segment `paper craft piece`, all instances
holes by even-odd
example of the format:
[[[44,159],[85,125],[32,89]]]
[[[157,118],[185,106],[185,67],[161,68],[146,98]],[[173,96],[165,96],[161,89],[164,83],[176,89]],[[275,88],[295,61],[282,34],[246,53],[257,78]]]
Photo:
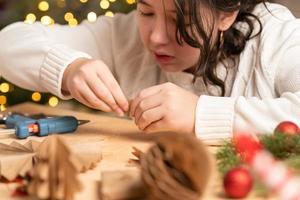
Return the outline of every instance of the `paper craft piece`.
[[[85,143],[73,144],[69,145],[70,148],[73,154],[76,155],[80,165],[79,168],[80,172],[84,172],[91,169],[95,168],[98,162],[100,162],[102,158],[101,150],[102,142],[88,142],[90,143]]]
[[[120,199],[124,200],[128,199],[129,200],[139,199],[139,200],[144,197],[145,197],[145,188],[142,182],[140,174],[140,170],[136,169],[137,170],[127,170],[111,171],[107,171],[103,172],[101,176],[102,182],[101,187],[101,199],[104,200],[120,200]]]
[[[81,190],[82,186],[78,179],[78,175],[80,168],[80,164],[75,154],[73,154],[71,150],[64,142],[64,141],[57,136],[50,136],[43,143],[40,147],[37,153],[37,163],[34,167],[32,173],[32,180],[30,181],[28,190],[30,194],[35,196],[41,199],[60,200],[72,200],[75,193]]]
[[[18,175],[23,176],[31,169],[37,158],[36,153],[39,147],[43,143],[38,141],[30,140],[24,144],[14,141],[10,144],[6,144],[0,143],[0,176],[6,178],[7,180],[11,180],[15,179]],[[74,144],[68,144],[73,154],[76,155],[79,162],[79,171],[82,172],[91,169],[96,166],[101,159],[101,142],[84,142],[86,143]]]
[[[144,155],[140,152],[136,152],[137,156],[140,157],[141,173],[142,179],[146,187],[150,199],[163,200],[167,199],[172,200],[197,200],[202,197],[207,193],[209,184],[211,181],[213,173],[213,161],[212,157],[207,150],[202,142],[194,137],[183,134],[173,134],[169,133],[159,138],[155,145],[153,145]]]
[[[34,159],[36,152],[38,148],[41,143],[36,141],[30,141],[23,145],[17,142],[13,142],[9,144],[1,144],[0,142],[0,175],[8,180],[12,180],[14,179],[19,175],[23,176],[33,167]]]
[[[212,176],[216,174],[214,168],[214,161],[212,156],[201,141],[192,136],[182,134],[166,133],[161,136],[149,150],[145,153],[134,147],[134,152],[131,153],[137,158],[128,161],[140,165],[140,173],[136,172],[130,175],[129,171],[114,171],[107,173],[102,176],[102,188],[101,192],[104,199],[136,199],[175,200],[195,200],[204,199],[209,194],[213,178]],[[137,188],[144,193],[139,193],[140,196],[136,196],[137,192],[131,188]],[[140,176],[143,181],[139,180]],[[126,184],[128,186],[122,186]]]

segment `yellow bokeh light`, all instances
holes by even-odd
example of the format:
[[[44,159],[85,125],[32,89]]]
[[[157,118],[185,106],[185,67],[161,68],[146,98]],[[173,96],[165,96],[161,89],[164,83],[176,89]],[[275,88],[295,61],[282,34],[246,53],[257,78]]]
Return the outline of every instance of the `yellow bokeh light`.
[[[6,110],[6,106],[1,104],[0,107],[0,111],[5,111]]]
[[[41,19],[41,23],[45,25],[50,25],[52,22],[52,18],[48,16],[43,16]]]
[[[107,11],[105,14],[105,16],[112,17],[114,16],[114,13],[110,11]]]
[[[1,95],[0,98],[0,104],[3,105],[7,103],[7,97],[3,95]]]
[[[38,92],[34,92],[32,95],[32,100],[36,102],[40,101],[41,99],[41,94]]]
[[[134,0],[127,0],[125,1],[129,4],[133,4],[137,2]]]
[[[69,26],[74,27],[78,25],[78,23],[77,19],[73,18],[68,21]]]
[[[89,14],[88,12],[87,18],[89,22],[95,22],[97,19],[97,14],[94,12],[90,12]]]
[[[50,98],[48,103],[50,103],[48,104],[52,107],[56,107],[57,106],[59,102],[58,98],[53,96],[53,97]]]
[[[71,21],[69,20],[74,18],[74,16],[71,12],[67,12],[64,16],[64,18],[67,22]]]
[[[100,7],[103,9],[108,9],[110,5],[110,2],[107,0],[101,0],[100,3]]]
[[[80,0],[81,3],[85,3],[89,0]]]
[[[108,0],[111,2],[115,2],[117,0]]]
[[[32,13],[30,13],[26,15],[25,19],[25,23],[31,24],[35,22],[36,20],[36,16]]]
[[[46,1],[41,1],[38,5],[39,10],[43,11],[47,11],[49,8],[49,3]]]
[[[0,90],[2,93],[6,93],[9,92],[10,88],[10,85],[7,83],[2,83],[0,86]]]

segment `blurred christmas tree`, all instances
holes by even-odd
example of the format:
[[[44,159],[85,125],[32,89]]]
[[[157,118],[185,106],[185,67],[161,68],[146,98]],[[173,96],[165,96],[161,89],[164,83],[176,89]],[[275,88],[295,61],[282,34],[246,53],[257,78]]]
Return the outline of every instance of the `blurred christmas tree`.
[[[101,15],[105,15],[113,17],[114,13],[118,12],[127,13],[135,8],[135,0],[0,0],[0,28],[17,21],[24,21],[29,24],[39,21],[46,25],[50,25],[54,23],[67,24],[70,26],[75,26],[81,22],[81,21],[86,19],[92,23],[96,20],[97,16]],[[24,90],[13,85],[0,77],[0,111],[4,111],[8,106],[27,101],[32,101],[44,104],[48,104],[51,106],[57,106],[59,102],[59,99],[50,94],[42,94],[37,92]]]

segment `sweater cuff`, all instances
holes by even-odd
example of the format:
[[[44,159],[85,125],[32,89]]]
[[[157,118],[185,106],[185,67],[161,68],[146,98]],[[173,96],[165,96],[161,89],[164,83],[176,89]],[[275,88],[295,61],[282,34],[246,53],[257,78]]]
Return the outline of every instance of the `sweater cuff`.
[[[223,97],[218,97],[208,96],[203,95],[199,99],[197,103],[195,121],[195,132],[197,137],[203,140],[212,140],[227,139],[232,137],[233,133],[234,114],[234,110],[235,98]]]
[[[92,57],[83,52],[77,51],[75,50],[62,45],[59,45],[54,47],[50,49],[45,58],[45,59],[42,64],[40,74],[40,79],[44,87],[51,93],[55,95],[64,100],[71,99],[72,97],[68,95],[68,96],[64,95],[61,90],[62,84],[62,80],[64,72],[67,66],[75,60],[79,58],[90,58]]]

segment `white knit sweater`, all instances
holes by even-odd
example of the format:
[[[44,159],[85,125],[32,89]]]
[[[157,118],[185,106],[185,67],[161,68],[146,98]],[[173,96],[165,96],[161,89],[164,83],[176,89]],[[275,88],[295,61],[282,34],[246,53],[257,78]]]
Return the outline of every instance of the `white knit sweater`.
[[[127,97],[131,98],[144,88],[168,81],[176,84],[200,96],[196,110],[196,134],[199,138],[208,139],[217,139],[231,137],[234,132],[241,129],[251,130],[258,133],[271,133],[278,122],[285,120],[290,120],[300,124],[300,20],[295,19],[288,9],[276,4],[268,4],[271,15],[262,4],[256,7],[254,14],[258,15],[263,25],[263,30],[260,36],[250,40],[239,58],[238,67],[229,70],[229,75],[225,78],[224,65],[218,64],[218,75],[226,81],[226,97],[220,97],[220,90],[215,86],[210,85],[206,87],[201,77],[193,83],[193,75],[184,72],[168,73],[160,70],[154,62],[142,44],[139,35],[135,18],[135,12],[125,15],[119,14],[113,18],[101,17],[94,23],[85,22],[74,28],[58,25],[47,27],[37,23],[31,26],[21,22],[10,25],[0,32],[0,73],[3,77],[19,86],[32,90],[51,92],[63,99],[71,98],[61,94],[61,87],[63,72],[68,65],[77,58],[82,57],[101,59],[108,65],[120,84]],[[239,28],[244,28],[242,23]]]

